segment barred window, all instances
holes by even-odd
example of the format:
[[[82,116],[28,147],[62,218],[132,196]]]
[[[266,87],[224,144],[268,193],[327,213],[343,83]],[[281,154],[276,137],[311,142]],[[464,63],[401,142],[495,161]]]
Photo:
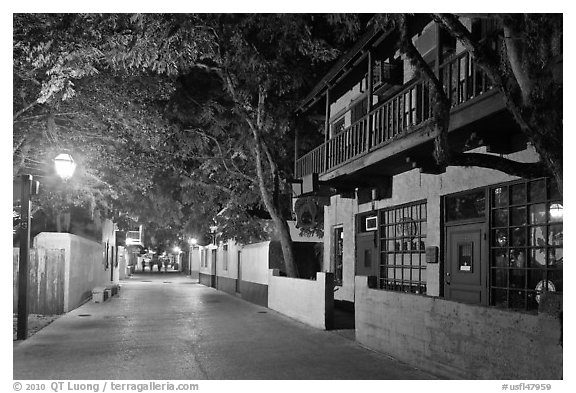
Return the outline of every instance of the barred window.
[[[492,187],[490,191],[490,228],[491,232],[490,255],[490,280],[491,304],[499,307],[531,311],[537,309],[541,294],[545,291],[563,291],[563,206],[560,194],[549,178]]]
[[[409,204],[381,210],[380,215],[380,248],[381,252],[380,265],[379,287],[383,289],[422,294],[426,294],[426,273],[425,240],[427,231],[426,224],[427,215],[426,208],[426,201]]]

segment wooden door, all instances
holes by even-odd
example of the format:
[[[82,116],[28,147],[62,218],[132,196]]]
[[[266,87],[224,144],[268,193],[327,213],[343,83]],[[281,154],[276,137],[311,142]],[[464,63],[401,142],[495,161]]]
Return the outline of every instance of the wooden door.
[[[480,223],[447,227],[446,231],[445,298],[466,303],[488,305],[488,291],[487,287],[488,273],[487,252],[485,233],[485,223]]]

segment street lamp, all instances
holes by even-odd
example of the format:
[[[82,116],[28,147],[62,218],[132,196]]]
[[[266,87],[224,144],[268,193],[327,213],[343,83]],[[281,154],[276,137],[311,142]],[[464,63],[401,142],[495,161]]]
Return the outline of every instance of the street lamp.
[[[57,156],[54,160],[55,168],[57,173],[62,179],[67,180],[72,177],[76,167],[76,164],[73,159],[69,154],[63,153]]]
[[[28,283],[30,246],[31,206],[31,196],[38,194],[39,182],[33,179],[32,175],[21,175],[21,217],[19,261],[18,294],[17,333],[17,340],[26,340],[28,333]],[[69,179],[72,175],[76,166],[72,157],[68,154],[60,154],[54,160],[56,172],[65,180]]]

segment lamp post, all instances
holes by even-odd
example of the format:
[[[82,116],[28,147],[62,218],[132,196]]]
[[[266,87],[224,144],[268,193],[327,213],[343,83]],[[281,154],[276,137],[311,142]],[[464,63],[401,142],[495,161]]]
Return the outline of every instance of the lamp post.
[[[30,232],[31,220],[30,214],[31,210],[31,196],[37,194],[39,186],[39,182],[34,180],[32,175],[21,175],[21,225],[19,237],[20,237],[18,291],[17,335],[17,340],[25,340],[28,335],[28,289]],[[76,166],[72,157],[68,154],[61,154],[54,159],[56,171],[65,181],[72,176]]]
[[[30,219],[31,205],[30,200],[32,195],[36,194],[39,182],[33,180],[32,175],[21,175],[21,209],[20,213],[21,217],[19,248],[19,266],[18,289],[17,337],[17,340],[26,340],[28,331],[28,302],[27,298],[28,286],[29,246],[30,240],[30,233],[31,217]]]

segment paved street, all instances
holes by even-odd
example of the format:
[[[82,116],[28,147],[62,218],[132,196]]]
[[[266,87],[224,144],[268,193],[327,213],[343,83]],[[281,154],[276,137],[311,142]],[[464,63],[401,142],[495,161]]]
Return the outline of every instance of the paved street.
[[[336,332],[314,329],[268,309],[204,286],[176,273],[135,274],[121,283],[122,287],[119,295],[102,304],[88,303],[65,315],[24,342],[14,342],[14,379],[143,379],[158,380],[291,379],[432,379],[430,375],[364,348]]]

